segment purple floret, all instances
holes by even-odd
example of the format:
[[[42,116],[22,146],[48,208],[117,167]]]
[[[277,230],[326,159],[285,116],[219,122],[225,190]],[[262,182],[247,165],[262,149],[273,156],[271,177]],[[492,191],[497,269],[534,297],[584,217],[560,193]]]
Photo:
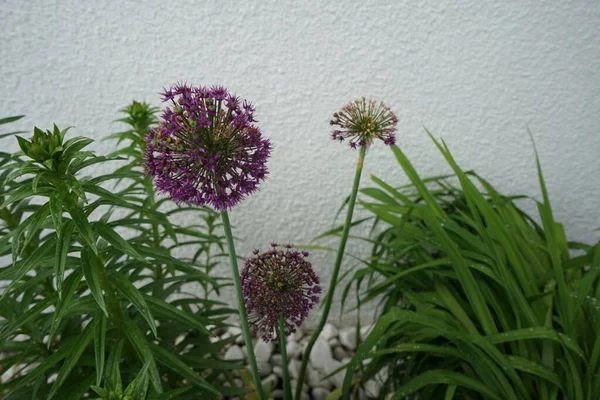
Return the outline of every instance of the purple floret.
[[[262,137],[260,129],[254,125],[254,109],[251,104],[230,93],[223,86],[195,87],[184,84],[177,84],[162,93],[162,100],[172,102],[164,111],[159,126],[151,130],[146,138],[145,173],[153,178],[158,191],[169,194],[175,202],[197,205],[209,205],[218,210],[226,210],[232,208],[246,196],[258,190],[259,183],[265,180],[268,174],[266,163],[272,148],[270,141]]]
[[[311,309],[315,307],[319,300],[321,290],[319,278],[314,271],[311,264],[304,258],[309,256],[307,251],[298,251],[293,249],[291,245],[279,246],[273,242],[271,250],[261,253],[255,249],[253,257],[247,259],[241,274],[241,280],[242,290],[249,317],[249,322],[253,330],[261,335],[264,341],[278,340],[278,324],[280,312],[284,316],[286,336],[292,333],[300,327]]]

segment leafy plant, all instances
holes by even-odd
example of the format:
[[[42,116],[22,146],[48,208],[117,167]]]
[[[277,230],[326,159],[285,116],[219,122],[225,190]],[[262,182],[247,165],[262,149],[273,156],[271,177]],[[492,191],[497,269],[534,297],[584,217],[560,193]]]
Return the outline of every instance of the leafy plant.
[[[502,195],[486,180],[459,167],[445,143],[432,139],[453,170],[454,176],[422,179],[398,146],[392,148],[399,164],[411,181],[412,185],[397,189],[373,176],[376,187],[362,189],[365,198],[360,202],[372,215],[368,220],[375,225],[373,243],[372,256],[363,267],[355,271],[350,284],[361,290],[360,307],[371,301],[380,300],[376,325],[359,347],[346,372],[342,396],[346,399],[367,380],[376,377],[385,382],[383,395],[392,394],[391,398],[447,399],[562,399],[591,400],[600,398],[600,280],[600,243],[592,246],[566,240],[563,226],[554,219],[539,160],[537,164],[542,200],[536,202],[539,220],[529,216],[514,203],[517,198]]]
[[[0,304],[0,371],[12,370],[9,380],[0,383],[0,398],[15,399],[100,397],[105,399],[186,398],[217,398],[246,392],[232,386],[231,371],[241,366],[219,360],[219,352],[229,340],[215,341],[210,330],[226,326],[225,320],[232,311],[223,303],[208,299],[210,291],[217,291],[226,283],[211,277],[210,272],[218,262],[223,245],[214,211],[207,209],[187,210],[170,206],[170,201],[157,199],[141,169],[144,134],[155,121],[153,107],[135,102],[124,110],[128,116],[122,120],[132,128],[115,136],[128,145],[107,158],[84,150],[93,140],[83,137],[67,138],[67,131],[55,127],[49,131],[35,130],[31,141],[17,136],[22,153],[1,155],[5,161],[1,167],[3,181],[0,210],[2,222],[0,253],[10,260],[0,271],[0,281],[6,282]],[[95,177],[81,176],[86,168],[95,165],[109,166],[116,162],[127,163],[113,172]],[[171,218],[181,212],[192,212],[201,223],[179,227]],[[191,260],[176,255],[184,246],[195,246],[199,249]],[[188,284],[200,284],[204,289],[204,297],[186,291]]]

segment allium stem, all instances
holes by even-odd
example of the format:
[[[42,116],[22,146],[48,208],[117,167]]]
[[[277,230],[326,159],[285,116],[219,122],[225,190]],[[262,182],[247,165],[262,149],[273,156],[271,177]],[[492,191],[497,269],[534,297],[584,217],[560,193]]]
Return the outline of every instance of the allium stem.
[[[353,185],[348,205],[346,217],[334,267],[332,273],[328,291],[326,295],[321,318],[317,327],[310,339],[303,355],[302,362],[295,393],[296,400],[301,398],[303,383],[308,363],[312,349],[318,337],[327,321],[336,287],[340,268],[343,258],[347,240],[352,222],[352,218],[362,171],[364,159],[366,154],[366,147],[360,147]]]
[[[240,279],[238,264],[229,217],[227,211],[222,211],[221,215],[229,252],[232,275],[238,303],[238,309],[240,316],[240,320],[242,332],[246,347],[251,371],[259,400],[266,400],[261,382],[255,355],[253,347],[252,338],[250,334],[246,309],[242,293]]]
[[[280,313],[279,318],[279,331],[278,335],[279,339],[280,351],[282,359],[282,374],[284,393],[284,400],[292,400],[292,396],[289,376],[288,369],[288,365],[286,345],[285,320],[283,313]]]

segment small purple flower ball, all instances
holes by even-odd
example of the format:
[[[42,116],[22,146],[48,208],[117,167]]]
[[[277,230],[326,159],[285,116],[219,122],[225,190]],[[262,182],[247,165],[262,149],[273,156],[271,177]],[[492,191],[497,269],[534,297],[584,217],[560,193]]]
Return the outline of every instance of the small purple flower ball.
[[[158,191],[169,194],[175,202],[197,205],[210,205],[217,210],[226,210],[232,208],[246,196],[256,191],[260,182],[266,179],[268,172],[266,164],[272,148],[270,141],[262,137],[261,132],[254,124],[254,107],[248,102],[230,93],[222,86],[196,87],[185,84],[177,84],[162,93],[162,100],[172,102],[163,112],[159,125],[150,131],[146,137],[145,173],[153,178]]]
[[[254,251],[254,256],[246,260],[241,276],[242,291],[249,317],[249,322],[253,330],[261,335],[264,341],[274,341],[278,339],[278,324],[280,312],[284,315],[286,336],[292,333],[300,327],[310,311],[318,303],[321,291],[319,280],[311,265],[306,259],[309,255],[307,251],[297,251],[290,245],[280,246],[273,242],[271,250],[261,253],[257,250]]]
[[[379,139],[388,145],[393,145],[396,141],[396,125],[398,120],[395,114],[382,102],[377,103],[375,100],[367,100],[363,97],[344,106],[340,112],[335,112],[329,125],[340,127],[333,131],[331,136],[333,140],[343,141],[349,139],[349,146],[354,149],[361,147],[367,148],[372,144],[375,139]]]

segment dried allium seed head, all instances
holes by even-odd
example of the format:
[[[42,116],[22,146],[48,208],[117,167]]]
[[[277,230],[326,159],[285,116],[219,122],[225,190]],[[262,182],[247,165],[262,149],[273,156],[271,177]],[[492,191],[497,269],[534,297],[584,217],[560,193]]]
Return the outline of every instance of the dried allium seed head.
[[[260,334],[265,341],[278,339],[278,326],[279,314],[283,312],[286,335],[295,332],[301,325],[311,309],[318,303],[321,291],[319,280],[311,265],[306,259],[308,252],[294,250],[291,245],[281,246],[273,243],[271,250],[262,253],[254,252],[255,255],[247,260],[241,274],[241,284],[251,326],[254,331]]]
[[[367,100],[363,97],[344,106],[340,112],[334,113],[330,125],[340,127],[332,132],[332,139],[342,141],[349,139],[349,144],[351,148],[368,147],[373,143],[374,139],[381,139],[386,145],[393,145],[396,141],[395,133],[398,120],[395,114],[382,102],[377,103],[375,100]]]
[[[219,210],[230,209],[247,195],[256,191],[260,182],[265,180],[268,173],[266,163],[271,151],[271,141],[262,137],[260,130],[254,124],[254,107],[220,86],[206,87],[195,87],[184,84],[178,84],[162,93],[163,101],[171,101],[171,105],[165,109],[158,127],[151,130],[146,138],[145,173],[153,178],[158,191],[169,194],[175,202],[199,205],[210,205]]]

